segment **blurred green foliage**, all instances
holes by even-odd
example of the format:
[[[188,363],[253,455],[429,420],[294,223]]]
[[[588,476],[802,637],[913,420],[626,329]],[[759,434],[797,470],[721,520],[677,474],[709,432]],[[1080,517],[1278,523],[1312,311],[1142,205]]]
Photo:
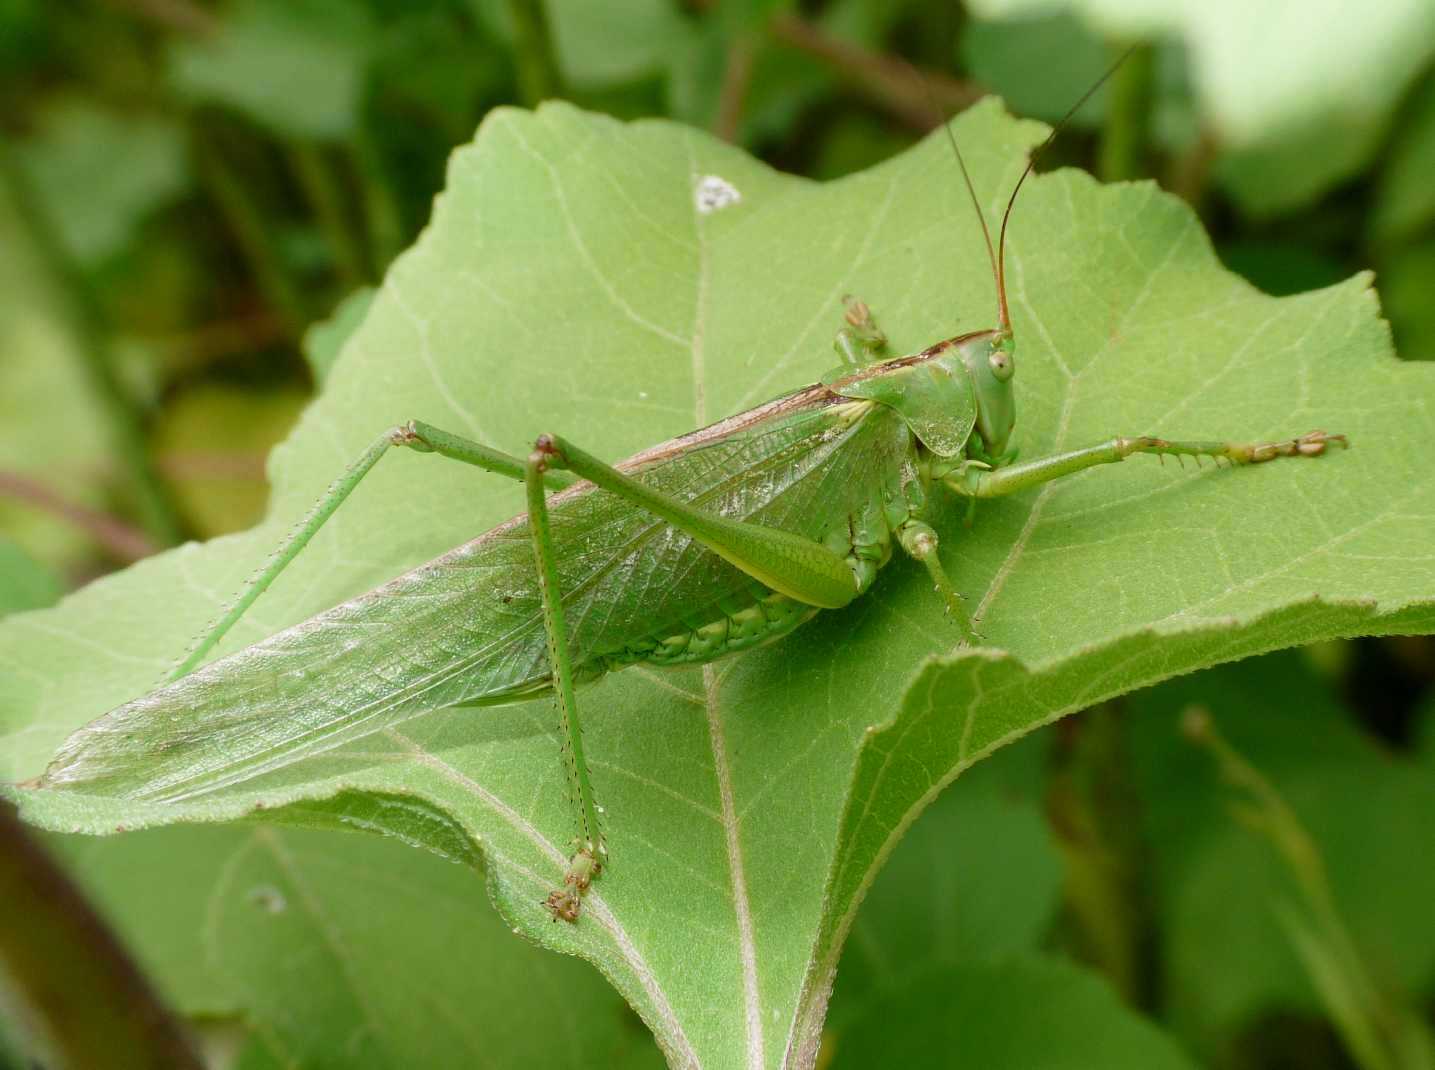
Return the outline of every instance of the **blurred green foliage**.
[[[898,0],[686,0],[233,0],[122,0],[86,5],[0,0],[0,614],[25,610],[180,537],[207,538],[253,525],[264,508],[264,456],[292,425],[395,258],[423,228],[449,156],[491,108],[557,96],[625,118],[661,115],[715,131],[779,167],[825,179],[864,168],[914,142],[936,117],[995,91],[1018,113],[1055,121],[1129,43],[1142,53],[1080,111],[1049,157],[1113,177],[1153,177],[1197,206],[1225,262],[1270,293],[1301,292],[1371,267],[1403,359],[1435,358],[1435,20],[1420,0],[1381,3],[1378,20],[1298,5]],[[1346,644],[1208,671],[1068,722],[1052,741],[1029,741],[966,774],[908,835],[869,896],[843,960],[826,1036],[833,1065],[863,1065],[898,1052],[913,1065],[1051,1066],[1420,1067],[1417,1048],[1380,1065],[1349,1042],[1348,1018],[1428,1019],[1435,992],[1435,649],[1427,639]],[[199,829],[61,847],[173,1003],[253,1065],[309,1060],[365,1035],[364,1065],[441,1065],[498,1042],[477,1026],[505,1022],[511,1057],[591,1063],[567,1033],[543,1036],[542,1022],[570,1023],[613,1064],[653,1060],[645,1036],[592,971],[508,941],[470,874],[432,859],[407,888],[378,878],[398,845],[332,833]],[[1286,802],[1323,862],[1339,920],[1374,991],[1369,1006],[1341,1006],[1282,924],[1309,899],[1271,834],[1234,796],[1211,755],[1178,734],[1179,714],[1197,705]],[[329,959],[336,940],[353,942],[372,969],[346,975]],[[267,976],[289,954],[312,956],[281,993]],[[176,892],[171,903],[132,881],[138,866]],[[544,999],[505,1001],[507,993],[538,984]],[[377,890],[360,902],[345,895],[354,882]]]

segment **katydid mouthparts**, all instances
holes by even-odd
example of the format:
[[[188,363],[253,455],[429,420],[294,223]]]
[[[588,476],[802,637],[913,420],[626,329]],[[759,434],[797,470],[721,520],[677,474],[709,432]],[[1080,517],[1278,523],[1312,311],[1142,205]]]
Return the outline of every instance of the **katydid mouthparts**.
[[[559,434],[541,434],[526,455],[509,454],[414,419],[386,432],[339,478],[163,685],[80,728],[63,743],[35,787],[164,802],[190,799],[241,784],[439,708],[498,706],[551,695],[559,710],[565,774],[576,814],[577,841],[556,888],[542,904],[555,920],[578,921],[584,896],[609,861],[579,720],[578,688],[626,666],[693,666],[779,640],[823,610],[838,610],[867,592],[897,547],[921,563],[952,621],[954,647],[982,641],[939,557],[939,534],[927,520],[937,496],[952,494],[970,501],[1006,495],[1137,454],[1224,459],[1232,465],[1317,456],[1346,439],[1318,430],[1281,441],[1249,443],[1118,436],[1085,448],[1019,461],[1014,447],[1016,343],[1007,303],[1005,251],[1008,222],[1039,148],[1012,189],[994,245],[951,127],[946,128],[985,239],[997,296],[997,326],[948,338],[911,355],[891,357],[871,309],[850,297],[834,344],[841,362],[820,381],[610,465]],[[525,484],[527,511],[402,576],[237,652],[204,665],[208,653],[304,548],[385,453],[397,447],[456,460]]]

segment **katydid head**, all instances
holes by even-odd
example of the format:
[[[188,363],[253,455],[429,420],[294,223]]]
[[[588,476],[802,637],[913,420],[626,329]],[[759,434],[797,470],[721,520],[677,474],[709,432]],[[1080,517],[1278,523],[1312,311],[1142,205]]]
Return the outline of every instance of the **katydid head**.
[[[979,448],[967,450],[978,458],[999,464],[1013,457],[1009,441],[1016,421],[1013,382],[1015,371],[1015,339],[1010,317],[1005,282],[1005,248],[1008,225],[1018,195],[1040,156],[1070,119],[1125,61],[1130,49],[1097,80],[1052,128],[1047,137],[1031,154],[1006,203],[997,242],[994,247],[985,218],[955,136],[949,123],[942,124],[955,156],[973,208],[981,228],[996,289],[998,326],[990,331],[955,339],[971,382],[976,408],[975,428],[981,440]]]
[[[976,443],[970,444],[967,451],[996,464],[1008,458],[1011,435],[1015,425],[1014,365],[1014,340],[1010,334],[998,329],[971,337],[960,346],[965,371],[971,385],[976,407],[975,429],[981,441],[979,448],[973,449]]]
[[[951,338],[913,355],[852,371],[850,364],[835,369],[821,381],[838,396],[876,401],[899,414],[922,445],[935,456],[949,460],[963,455],[998,466],[1016,456],[1010,442],[1015,423],[1015,341],[1005,287],[1005,241],[1012,210],[1026,178],[1032,173],[1037,158],[1080,106],[1109,78],[1125,59],[1124,55],[1068,112],[1033,153],[1007,200],[998,239],[994,244],[956,138],[948,124],[942,124],[957,161],[984,239],[996,290],[998,327]]]
[[[995,329],[953,340],[959,351],[975,404],[975,429],[981,440],[980,447],[967,451],[996,464],[1007,457],[1011,434],[1015,424],[1015,402],[1013,386],[1015,371],[1015,341],[1009,315],[1004,276],[1004,248],[1007,222],[1017,193],[1032,165],[1027,167],[1008,201],[997,245],[994,249],[987,225],[959,147],[949,125],[944,125],[984,238],[996,288],[999,326]]]
[[[997,243],[995,247],[962,154],[949,124],[943,126],[957,162],[974,211],[981,228],[996,289],[998,328],[955,340],[970,384],[975,405],[975,429],[981,440],[979,448],[968,447],[968,452],[996,464],[1008,458],[1010,438],[1015,424],[1015,402],[1013,386],[1015,371],[1015,340],[1010,319],[1005,283],[1005,241],[1007,226],[1016,197],[1034,163],[1035,153],[1018,180],[1007,203]]]

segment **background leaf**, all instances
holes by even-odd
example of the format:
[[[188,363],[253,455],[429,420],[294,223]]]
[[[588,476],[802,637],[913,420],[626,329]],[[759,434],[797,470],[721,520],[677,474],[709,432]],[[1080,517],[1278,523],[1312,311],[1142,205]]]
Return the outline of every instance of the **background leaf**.
[[[19,545],[7,538],[0,537],[0,616],[31,609],[42,608],[57,602],[63,589],[57,577],[23,550]]]
[[[125,247],[146,218],[185,189],[189,178],[180,129],[171,121],[155,117],[114,115],[77,100],[56,103],[47,115],[43,131],[20,146],[18,158],[70,256],[81,265],[93,268]],[[124,160],[124,167],[116,168],[115,160]]]
[[[358,328],[367,314],[376,292],[373,288],[365,287],[350,294],[335,308],[330,317],[311,326],[306,334],[304,346],[305,355],[315,380],[322,385],[351,334]]]
[[[1338,904],[1381,987],[1423,993],[1435,980],[1435,928],[1429,924],[1428,904],[1435,896],[1435,873],[1420,862],[1435,818],[1435,783],[1416,755],[1398,755],[1357,728],[1299,655],[1283,654],[1215,670],[1202,687],[1193,679],[1172,681],[1134,699],[1130,728],[1151,842],[1163,845],[1155,872],[1167,946],[1163,957],[1175,1028],[1212,1055],[1240,1029],[1253,1026],[1262,1015],[1314,1010],[1317,995],[1278,919],[1283,905],[1295,897],[1291,875],[1270,843],[1231,813],[1231,794],[1210,757],[1179,734],[1179,714],[1193,702],[1207,708],[1222,734],[1278,788],[1318,845]],[[1411,724],[1419,732],[1427,722],[1418,716]]]
[[[224,105],[267,127],[298,138],[335,139],[352,132],[357,119],[366,64],[375,44],[376,30],[363,5],[336,0],[241,0],[213,34],[175,42],[169,56],[170,79],[175,90],[192,101]]]
[[[1372,236],[1375,240],[1387,242],[1400,239],[1428,225],[1435,216],[1435,190],[1426,179],[1435,165],[1435,77],[1427,77],[1411,98],[1405,110],[1405,120],[1392,142],[1392,152],[1381,178],[1371,222]]]
[[[1403,355],[1415,360],[1435,360],[1435,308],[1428,299],[1435,286],[1435,239],[1429,239],[1401,250],[1388,261],[1383,271],[1384,289],[1391,319]]]
[[[979,82],[1001,94],[1008,107],[1017,114],[1057,123],[1104,73],[1111,62],[1110,51],[1101,37],[1070,12],[1061,11],[1048,15],[972,21],[961,39],[962,60]],[[1104,112],[1107,89],[1101,88],[1073,114],[1073,123],[1088,125],[1098,124]],[[1029,77],[1032,69],[1044,70],[1045,78]]]
[[[870,1004],[865,1016],[835,1040],[830,1067],[839,1070],[884,1064],[933,1065],[932,1053],[941,1052],[947,1066],[979,1066],[987,1070],[1082,1070],[1093,1067],[1151,1070],[1187,1070],[1196,1066],[1174,1043],[1126,1009],[1098,979],[1059,961],[1015,958],[999,962],[949,967],[913,977],[901,988]]]
[[[1090,973],[1038,952],[1048,944],[1061,902],[1063,866],[1043,809],[1051,736],[1039,733],[1003,750],[970,771],[939,797],[896,848],[863,904],[844,952],[829,1012],[822,1059],[830,1066],[859,1066],[896,1060],[908,1064],[996,1067],[1183,1066],[1188,1064],[1156,1030],[1118,1002]],[[1065,1032],[1067,1020],[1082,1023],[1077,1034]]]
[[[1158,0],[973,0],[969,7],[983,18],[1010,18],[1071,10],[1097,29],[1119,40],[1175,35],[1185,45],[1201,113],[1218,138],[1233,151],[1219,169],[1227,189],[1248,213],[1265,217],[1302,206],[1360,170],[1377,152],[1397,104],[1435,51],[1435,8],[1421,0],[1389,0],[1356,17],[1342,0],[1274,0],[1254,4],[1236,0],[1189,0],[1177,4]]]
[[[30,481],[42,482],[51,495],[73,505],[96,507],[104,503],[112,472],[110,417],[86,367],[81,334],[51,264],[38,247],[22,216],[26,209],[13,194],[14,186],[0,183],[0,240],[6,252],[0,259],[0,350],[7,358],[0,362],[0,423],[10,432],[0,442],[0,468]],[[51,567],[60,568],[90,546],[85,534],[46,511],[7,495],[0,503],[5,529],[26,551]]]
[[[1082,705],[1203,665],[1337,634],[1429,630],[1435,623],[1429,544],[1435,489],[1417,444],[1433,432],[1430,370],[1395,362],[1365,278],[1297,298],[1269,299],[1221,269],[1188,209],[1146,184],[1101,188],[1083,174],[1061,173],[1034,181],[1013,222],[1010,271],[1019,356],[1020,440],[1028,457],[1124,432],[1245,438],[1327,427],[1350,434],[1355,448],[1323,459],[1219,474],[1138,462],[983,506],[969,535],[955,506],[938,515],[947,565],[980,612],[989,649],[956,653],[952,626],[910,562],[895,562],[869,597],[779,645],[699,671],[619,674],[586,693],[588,738],[614,859],[577,927],[550,925],[537,903],[557,878],[571,831],[548,702],[490,711],[441,711],[247,785],[184,805],[143,805],[57,793],[20,793],[28,817],[53,829],[99,831],[179,820],[224,820],[355,791],[422,800],[482,845],[501,912],[538,941],[593,958],[640,1012],[673,1062],[809,1065],[816,1055],[828,990],[858,903],[905,828],[959,771],[1001,744]],[[16,778],[36,774],[63,734],[149,686],[339,470],[388,425],[414,415],[514,451],[549,429],[613,458],[813,379],[833,361],[828,344],[846,291],[868,299],[899,352],[990,323],[994,302],[975,224],[940,138],[871,171],[823,186],[784,176],[709,138],[659,121],[623,125],[553,104],[534,115],[498,110],[454,161],[431,228],[396,265],[294,436],[274,453],[272,517],[255,532],[169,553],[92,585],[60,607],[0,625],[6,760]],[[416,455],[389,458],[232,637],[245,643],[390,577],[517,511],[520,488]],[[984,208],[997,210],[1043,129],[1011,122],[990,102],[965,114],[957,125]],[[733,183],[742,200],[708,216],[694,211],[694,187],[708,173]]]
[[[207,1035],[230,1022],[239,1039],[220,1034],[214,1041],[238,1048],[237,1066],[310,1065],[338,1062],[368,1067],[457,1066],[487,1061],[495,1050],[525,1066],[662,1065],[647,1031],[589,965],[549,954],[513,938],[486,901],[480,874],[386,838],[268,826],[156,829],[115,839],[53,837],[54,844],[173,1006],[207,1024]]]
[[[270,448],[284,437],[306,402],[299,390],[252,390],[214,385],[196,387],[167,406],[151,435],[153,448],[164,457],[176,504],[190,528],[204,538],[249,527],[262,518],[268,492],[264,476],[264,460]],[[222,451],[211,448],[216,437],[226,445]]]

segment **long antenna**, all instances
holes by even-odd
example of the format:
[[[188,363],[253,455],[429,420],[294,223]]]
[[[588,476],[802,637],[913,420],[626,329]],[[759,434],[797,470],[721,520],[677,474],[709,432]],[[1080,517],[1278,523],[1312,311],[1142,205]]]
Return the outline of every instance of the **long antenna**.
[[[1033,171],[1039,156],[1047,149],[1077,111],[1104,85],[1139,46],[1134,45],[1125,51],[1085,93],[1068,110],[1054,126],[1048,136],[1032,153],[1010,196],[1004,211],[999,235],[995,268],[997,277],[1000,329],[1008,338],[1012,334],[1008,311],[1005,284],[1005,240],[1008,224],[1016,198],[1026,179]],[[968,178],[967,183],[970,192],[971,184]]]
[[[979,221],[985,242],[994,279],[998,283],[999,297],[999,315],[1004,326],[1007,324],[1005,296],[1000,283],[1001,274],[999,269],[997,257],[985,218],[981,208],[961,152],[950,125],[942,111],[929,81],[918,73],[939,124],[944,131],[958,162],[973,208]]]

